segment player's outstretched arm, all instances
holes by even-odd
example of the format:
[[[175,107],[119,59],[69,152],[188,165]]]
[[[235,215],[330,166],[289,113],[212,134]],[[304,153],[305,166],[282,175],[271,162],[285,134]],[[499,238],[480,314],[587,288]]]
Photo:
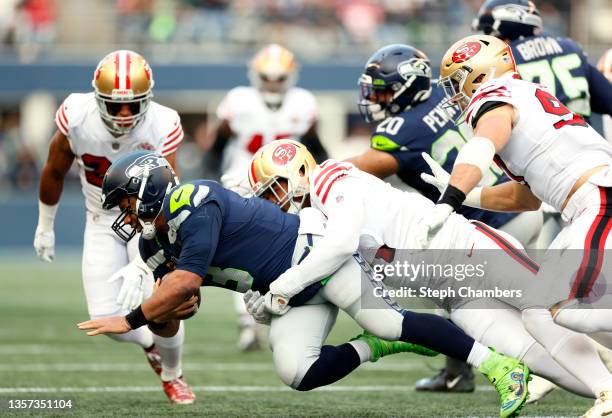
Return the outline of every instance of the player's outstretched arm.
[[[77,324],[78,328],[82,330],[90,330],[86,335],[93,336],[103,334],[121,334],[145,325],[150,322],[163,322],[173,317],[177,311],[188,314],[197,309],[197,303],[193,303],[189,312],[185,312],[185,302],[195,302],[192,298],[199,290],[202,280],[198,275],[184,270],[175,270],[167,275],[157,290],[141,305],[125,316],[117,316],[90,320]]]

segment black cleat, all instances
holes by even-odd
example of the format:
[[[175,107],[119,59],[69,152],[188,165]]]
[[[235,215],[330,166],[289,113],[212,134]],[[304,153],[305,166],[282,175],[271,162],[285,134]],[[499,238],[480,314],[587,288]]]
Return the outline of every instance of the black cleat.
[[[436,376],[429,378],[424,378],[417,381],[415,387],[416,391],[431,392],[441,392],[464,393],[474,392],[475,388],[474,376],[471,370],[467,370],[455,376],[450,375],[446,369],[442,369]]]

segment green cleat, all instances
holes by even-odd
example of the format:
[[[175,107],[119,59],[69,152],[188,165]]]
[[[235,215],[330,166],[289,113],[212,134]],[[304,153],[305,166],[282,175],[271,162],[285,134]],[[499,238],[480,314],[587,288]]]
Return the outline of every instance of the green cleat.
[[[363,333],[351,339],[351,341],[356,340],[361,340],[367,343],[370,348],[372,355],[371,361],[374,362],[378,361],[381,357],[402,352],[412,352],[421,355],[432,357],[436,356],[440,353],[420,345],[399,341],[390,341],[384,340],[371,334],[366,331]]]
[[[492,350],[491,356],[478,368],[494,386],[500,397],[500,417],[504,418],[509,417],[516,417],[526,402],[528,391],[527,383],[530,379],[530,372],[529,368],[518,360],[503,355]]]

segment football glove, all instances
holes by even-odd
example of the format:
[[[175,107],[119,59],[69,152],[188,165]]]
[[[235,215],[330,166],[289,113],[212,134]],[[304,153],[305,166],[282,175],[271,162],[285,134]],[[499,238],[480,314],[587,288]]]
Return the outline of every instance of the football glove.
[[[41,260],[49,263],[53,261],[55,252],[54,247],[55,242],[54,231],[52,230],[45,230],[39,226],[38,226],[35,233],[34,243],[33,244],[37,255]]]
[[[428,153],[422,152],[422,156],[431,169],[433,175],[425,173],[421,173],[421,177],[423,181],[436,187],[442,194],[447,186],[450,178],[450,174],[438,163],[431,157]]]
[[[260,324],[269,325],[271,321],[271,317],[270,313],[265,310],[264,297],[257,291],[253,292],[250,288],[244,295],[243,298],[247,312],[254,318],[256,322]]]
[[[448,218],[452,214],[454,210],[450,205],[444,203],[442,204],[436,204],[432,210],[430,211],[415,225],[410,233],[410,249],[417,250],[422,250],[427,248],[430,244],[433,237],[437,234]]]
[[[282,296],[273,294],[269,290],[264,296],[264,302],[266,311],[274,315],[283,315],[291,308],[288,304],[288,299]]]
[[[111,276],[106,282],[112,283],[120,278],[123,278],[122,286],[117,297],[116,301],[124,310],[131,310],[137,307],[143,301],[146,282],[145,281],[150,273],[150,270],[140,256],[136,256],[130,263],[123,267]]]

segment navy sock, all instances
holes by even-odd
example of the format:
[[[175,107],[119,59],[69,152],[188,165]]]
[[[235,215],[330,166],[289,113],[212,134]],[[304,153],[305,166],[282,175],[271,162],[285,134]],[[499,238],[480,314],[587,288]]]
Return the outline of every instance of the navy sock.
[[[354,347],[349,342],[338,346],[326,345],[322,346],[319,358],[312,364],[306,373],[297,389],[300,391],[308,391],[318,387],[328,385],[337,381],[349,374],[361,364],[359,356]]]
[[[402,325],[402,333],[399,340],[421,345],[458,360],[466,361],[475,342],[473,338],[464,333],[462,330],[448,320],[437,315],[425,313],[418,313],[410,311],[404,311],[404,317]]]

